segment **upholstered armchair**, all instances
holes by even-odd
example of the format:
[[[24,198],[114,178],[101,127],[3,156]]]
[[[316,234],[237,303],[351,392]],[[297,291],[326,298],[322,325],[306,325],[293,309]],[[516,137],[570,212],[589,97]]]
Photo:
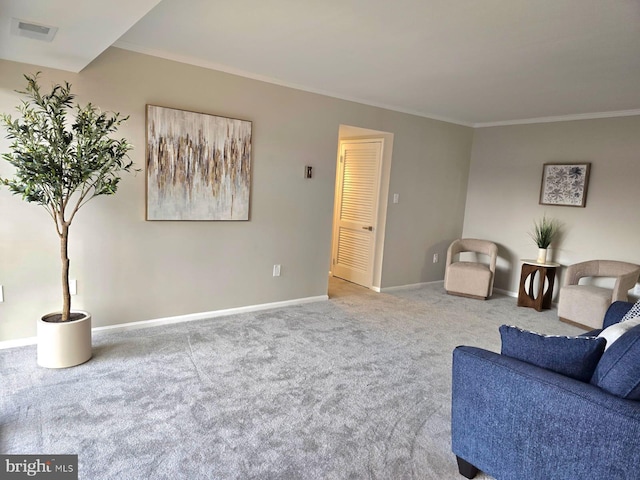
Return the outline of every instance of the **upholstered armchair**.
[[[492,295],[498,247],[492,242],[478,239],[456,239],[448,248],[445,272],[444,287],[448,294],[463,296],[485,300]],[[483,258],[476,258],[472,261],[461,261],[459,255],[466,252],[483,255]]]
[[[603,354],[590,381],[583,381],[513,357],[470,346],[458,346],[453,353],[452,396],[452,449],[457,457],[459,471],[465,478],[474,478],[479,470],[499,480],[566,480],[589,479],[624,480],[640,478],[640,402],[637,398],[640,357],[640,326],[636,326],[621,337]],[[613,303],[599,324],[600,329],[618,324],[635,304],[626,302]],[[598,335],[599,330],[589,334]]]
[[[614,301],[626,301],[628,297],[628,291],[634,287],[640,275],[640,265],[625,262],[608,260],[593,260],[570,265],[567,269],[560,292],[558,308],[558,315],[562,321],[590,328],[598,328],[607,309]],[[580,279],[588,277],[611,277],[616,279],[613,289],[589,284],[580,284]]]

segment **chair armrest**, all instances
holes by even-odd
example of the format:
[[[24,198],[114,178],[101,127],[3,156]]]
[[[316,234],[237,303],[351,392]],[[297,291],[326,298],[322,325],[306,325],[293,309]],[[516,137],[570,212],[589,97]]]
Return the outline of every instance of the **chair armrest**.
[[[454,258],[460,251],[460,249],[458,241],[454,241],[448,248],[447,251],[446,266],[448,266],[452,263]]]
[[[608,394],[596,387],[534,366],[518,360],[474,347],[457,347],[453,353],[452,408],[452,449],[455,454],[491,476],[502,479],[563,479],[590,478],[625,479],[634,477],[640,469],[640,402],[621,399]]]
[[[588,277],[597,275],[597,262],[593,261],[587,261],[574,264],[568,266],[565,273],[563,282],[563,286],[574,285],[578,285],[580,279],[584,277]]]
[[[569,265],[566,270],[563,281],[563,286],[574,285],[578,284],[580,276],[578,276],[579,270],[576,265]]]
[[[497,260],[497,255],[498,251],[497,246],[496,247],[491,249],[489,257],[489,268],[491,272],[495,275],[496,264]]]
[[[613,290],[612,301],[626,301],[628,298],[628,293],[631,288],[633,288],[638,280],[638,271],[634,271],[626,274],[619,275],[616,280]]]

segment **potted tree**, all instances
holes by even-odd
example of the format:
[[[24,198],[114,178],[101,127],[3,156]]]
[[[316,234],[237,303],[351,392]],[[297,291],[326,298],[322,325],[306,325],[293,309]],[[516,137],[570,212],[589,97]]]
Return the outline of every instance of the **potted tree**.
[[[125,139],[109,138],[128,117],[123,117],[118,113],[106,113],[90,103],[84,106],[72,103],[75,97],[68,82],[54,85],[49,93],[43,93],[38,82],[39,73],[24,76],[27,82],[26,91],[17,91],[26,97],[17,108],[22,117],[14,119],[8,114],[0,114],[0,123],[8,130],[7,138],[11,141],[9,153],[3,153],[1,157],[16,168],[14,178],[0,178],[0,183],[8,187],[11,192],[21,196],[23,200],[42,206],[52,218],[60,243],[62,294],[62,311],[43,316],[38,323],[38,365],[51,368],[65,368],[83,363],[91,358],[91,315],[86,312],[71,310],[68,245],[69,229],[79,209],[96,196],[116,194],[120,178],[119,173],[131,171],[133,163],[127,156],[132,147]]]
[[[543,264],[547,262],[547,250],[557,234],[560,226],[558,222],[554,219],[550,219],[543,215],[541,219],[534,221],[534,228],[530,235],[538,247],[538,253],[537,262]]]

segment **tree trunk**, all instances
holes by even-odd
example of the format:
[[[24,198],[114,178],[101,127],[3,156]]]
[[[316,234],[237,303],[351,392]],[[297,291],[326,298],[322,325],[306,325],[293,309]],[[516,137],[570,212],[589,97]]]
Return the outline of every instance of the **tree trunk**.
[[[63,299],[62,316],[61,321],[64,322],[70,320],[71,298],[69,284],[69,269],[68,246],[68,225],[62,225],[60,237],[61,245],[62,276],[62,287]]]

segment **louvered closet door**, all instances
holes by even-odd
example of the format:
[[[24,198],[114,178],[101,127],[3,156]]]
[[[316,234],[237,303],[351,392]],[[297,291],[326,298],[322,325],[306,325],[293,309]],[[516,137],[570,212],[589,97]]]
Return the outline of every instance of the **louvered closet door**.
[[[382,149],[382,141],[360,141],[356,142],[342,143],[338,175],[336,226],[334,237],[332,265],[333,275],[370,288],[373,280],[373,261],[374,257],[376,220],[377,216],[380,169]]]

